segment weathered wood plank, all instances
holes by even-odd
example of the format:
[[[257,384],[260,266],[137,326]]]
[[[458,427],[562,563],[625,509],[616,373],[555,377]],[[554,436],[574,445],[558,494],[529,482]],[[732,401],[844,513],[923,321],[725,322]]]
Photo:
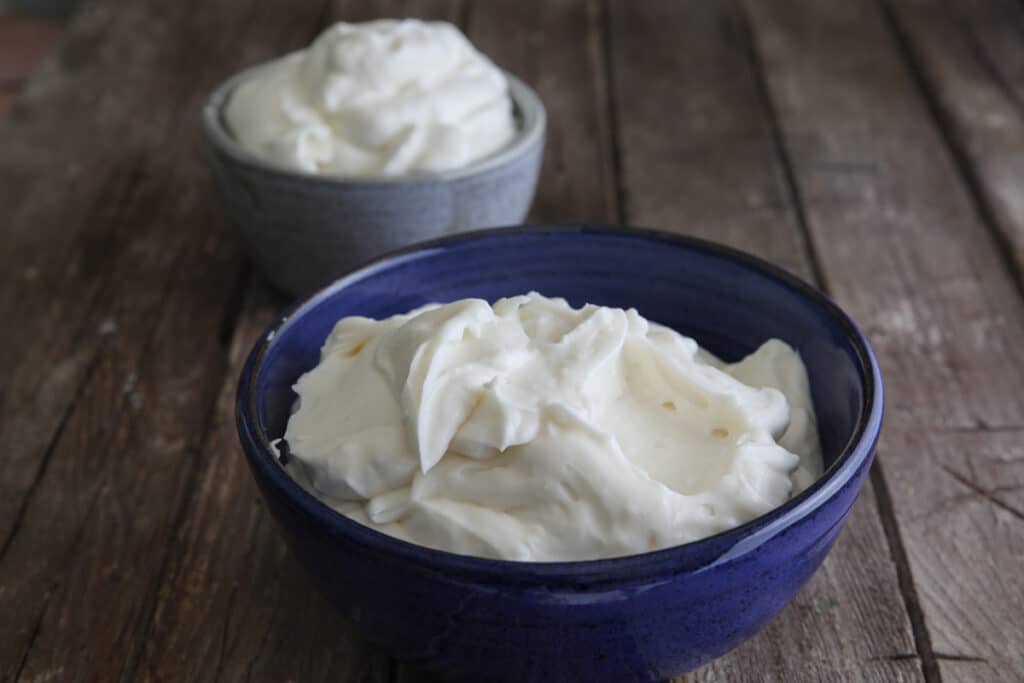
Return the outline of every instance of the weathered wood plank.
[[[1024,104],[1024,4],[1010,0],[979,0],[968,3],[950,3],[933,0],[894,0],[886,3],[893,22],[920,74],[922,86],[929,97],[957,155],[957,160],[976,194],[986,220],[1003,243],[1019,281],[1024,284]]]
[[[0,478],[0,539],[8,539],[18,513],[43,464],[50,440],[66,413],[98,348],[97,329],[112,308],[98,296],[119,250],[110,248],[124,209],[111,203],[111,197],[128,194],[141,148],[139,129],[150,129],[137,123],[123,129],[119,142],[123,154],[112,160],[101,159],[91,136],[114,135],[111,129],[100,125],[76,144],[66,130],[77,126],[58,125],[54,112],[83,109],[79,89],[65,96],[58,86],[79,75],[82,91],[98,87],[101,72],[114,64],[95,58],[95,68],[83,67],[78,60],[92,61],[87,49],[77,50],[76,45],[97,45],[104,24],[117,25],[111,9],[100,5],[85,10],[67,40],[72,56],[66,58],[67,46],[43,63],[21,97],[20,107],[0,125],[0,205],[5,206],[5,248],[0,253],[0,313],[21,333],[0,338],[0,369],[6,380],[0,388],[0,434],[11,447]],[[147,48],[114,40],[126,59],[146,62],[153,57]],[[87,174],[79,157],[91,160]],[[107,195],[106,206],[94,198],[99,194]],[[49,121],[39,123],[37,113]],[[73,183],[76,192],[65,191]]]
[[[23,650],[20,671],[27,681],[58,673],[72,677],[115,679],[128,667],[139,629],[148,618],[153,593],[182,500],[186,497],[197,446],[193,433],[202,429],[224,369],[216,332],[223,316],[220,306],[200,311],[195,303],[234,286],[235,246],[221,234],[198,242],[179,256],[191,266],[172,276],[159,302],[146,301],[149,316],[141,308],[119,318],[90,373],[85,387],[55,445],[45,473],[0,564],[0,608],[9,618],[3,626],[5,665],[14,647]],[[34,624],[34,630],[25,641],[25,627]],[[168,173],[160,180],[176,182]]]
[[[528,219],[536,221],[581,221],[614,222],[617,216],[615,181],[610,136],[603,55],[601,49],[600,5],[596,0],[557,0],[541,3],[525,3],[512,0],[490,0],[469,5],[467,32],[473,42],[496,63],[512,72],[536,90],[548,113],[548,134],[538,192]]]
[[[81,389],[88,369],[94,365],[108,321],[119,316],[119,308],[136,306],[133,297],[157,295],[168,266],[189,236],[203,233],[201,224],[172,229],[151,217],[155,207],[144,206],[165,190],[155,178],[176,165],[179,154],[194,156],[197,108],[202,92],[247,55],[220,45],[207,65],[201,64],[193,45],[166,39],[169,32],[188,17],[215,30],[230,23],[208,11],[99,2],[85,5],[56,53],[45,60],[21,94],[19,105],[0,126],[0,206],[4,206],[4,249],[0,251],[0,316],[19,333],[0,336],[0,433],[11,450],[0,466],[0,546],[6,541],[52,450],[52,440]],[[280,28],[273,24],[249,29],[271,35]]]
[[[945,0],[941,7],[936,8],[937,12],[945,11],[951,20],[958,25],[963,39],[970,43],[976,59],[980,61],[991,77],[1020,107],[1024,107],[1024,52],[1021,48],[1021,37],[1024,32],[1024,7],[1013,0],[979,0],[969,3],[961,3]]]
[[[820,8],[808,13],[753,10],[774,98],[780,111],[811,224],[824,262],[847,274],[842,291],[888,364],[912,360],[929,370],[908,383],[897,383],[888,414],[890,423],[912,422],[937,428],[1016,425],[1020,423],[1022,374],[1016,346],[1008,341],[1020,317],[1014,288],[943,143],[876,8],[855,3],[842,12]],[[889,372],[910,373],[902,365]],[[857,264],[859,279],[849,275]]]
[[[149,620],[171,533],[190,490],[197,435],[202,433],[223,376],[225,354],[217,337],[238,280],[238,250],[211,198],[196,141],[198,108],[204,92],[246,54],[219,39],[227,32],[262,43],[273,52],[290,47],[297,31],[305,38],[320,10],[292,6],[278,22],[239,25],[240,18],[255,16],[259,7],[222,2],[193,7],[155,3],[98,3],[84,9],[58,53],[28,85],[21,105],[0,129],[0,195],[11,209],[2,259],[4,276],[17,280],[16,296],[5,286],[4,317],[20,334],[4,335],[3,435],[17,446],[4,463],[0,571],[0,678],[114,679],[130,674],[139,634]],[[74,191],[65,196],[62,181],[77,175]],[[196,52],[197,43],[211,46],[204,56]],[[94,99],[81,107],[83,89]]]
[[[769,259],[811,280],[814,276],[794,201],[780,157],[771,112],[760,85],[757,66],[743,18],[724,3],[666,1],[637,3],[615,2],[610,16],[614,95],[619,114],[624,184],[628,222],[679,231],[733,245]],[[885,681],[921,678],[916,659],[890,659],[888,655],[914,653],[910,630],[872,490],[868,485],[826,563],[792,603],[764,632],[734,652],[684,679],[698,681],[815,681],[830,678]]]
[[[988,231],[879,8],[868,3],[810,2],[747,2],[800,190],[810,230],[833,294],[872,336],[887,380],[891,408],[879,455],[883,476],[875,480],[888,489],[913,582],[913,600],[919,600],[924,622],[916,635],[925,655],[932,650],[935,660],[923,662],[928,675],[953,680],[1019,680],[1024,673],[1023,647],[1019,616],[1024,600],[1018,549],[1024,545],[1024,525],[1007,506],[1015,492],[993,490],[1020,478],[1020,462],[997,432],[1024,424],[1024,399],[1019,390],[1024,373],[1018,342],[1024,333],[1024,312],[1014,281]],[[967,496],[962,505],[943,502],[955,496]]]
[[[1019,681],[1024,673],[1024,638],[1019,627],[1024,601],[1020,575],[1021,549],[1024,545],[1024,449],[1021,445],[1021,430],[948,432],[937,435],[907,432],[894,447],[907,454],[929,453],[936,475],[924,486],[899,473],[892,479],[894,487],[915,485],[916,493],[901,501],[897,509],[907,534],[914,534],[907,547],[922,597],[942,681]]]
[[[202,473],[186,520],[173,542],[172,558],[137,673],[142,681],[258,680],[345,681],[386,681],[389,665],[385,658],[373,654],[322,598],[292,558],[264,506],[239,446],[233,419],[236,377],[252,344],[282,305],[259,281],[249,290],[230,351],[230,371],[221,389],[215,420],[201,446]]]
[[[810,276],[810,265],[773,135],[770,116],[751,65],[745,29],[725,3],[669,2],[658,0],[646,3],[611,2],[609,35],[614,100],[618,115],[626,217],[630,223],[678,231],[735,246],[762,255],[795,272]]]

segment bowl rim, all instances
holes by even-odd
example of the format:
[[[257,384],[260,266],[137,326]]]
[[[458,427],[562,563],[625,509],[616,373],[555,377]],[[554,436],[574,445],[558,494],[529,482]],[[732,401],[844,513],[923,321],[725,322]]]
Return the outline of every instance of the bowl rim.
[[[509,72],[501,68],[508,81],[509,95],[512,100],[516,117],[522,123],[512,140],[494,152],[467,165],[446,171],[390,176],[356,176],[340,174],[323,174],[288,168],[268,160],[244,147],[233,135],[224,117],[224,108],[237,88],[245,82],[282,62],[297,58],[304,50],[297,50],[242,69],[217,85],[206,99],[201,110],[201,122],[207,144],[228,156],[236,163],[248,169],[285,178],[335,186],[342,185],[348,187],[358,186],[375,187],[421,185],[461,179],[478,175],[508,164],[525,155],[544,139],[546,127],[546,110],[537,93],[525,83]]]
[[[294,303],[263,331],[250,351],[240,375],[236,396],[236,425],[246,458],[267,484],[277,490],[285,502],[329,534],[393,561],[415,565],[418,571],[476,580],[494,578],[529,585],[605,588],[649,581],[653,576],[705,570],[743,556],[811,514],[839,492],[872,459],[881,429],[884,410],[884,390],[878,361],[866,337],[844,311],[820,290],[776,265],[732,247],[694,237],[650,229],[601,224],[545,223],[470,231],[416,244],[379,256]],[[723,257],[775,279],[811,300],[833,319],[856,354],[864,385],[861,411],[852,434],[832,464],[809,487],[780,506],[741,525],[695,541],[638,554],[590,560],[549,562],[491,559],[439,550],[399,539],[352,520],[309,493],[288,474],[275,458],[268,436],[259,426],[256,396],[252,391],[267,353],[283,330],[335,293],[390,266],[458,244],[487,238],[512,239],[524,234],[593,234],[664,243]],[[725,549],[709,558],[703,556],[717,544]]]

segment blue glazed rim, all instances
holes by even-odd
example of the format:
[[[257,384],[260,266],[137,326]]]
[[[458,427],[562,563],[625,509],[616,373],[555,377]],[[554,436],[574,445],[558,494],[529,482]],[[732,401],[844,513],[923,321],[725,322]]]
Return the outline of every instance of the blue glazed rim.
[[[319,531],[387,561],[412,566],[417,572],[438,574],[449,580],[517,585],[526,588],[626,589],[644,586],[679,573],[706,571],[749,553],[822,507],[856,476],[860,469],[870,465],[881,430],[884,407],[884,392],[880,369],[870,343],[849,317],[821,291],[779,267],[747,253],[706,240],[648,229],[589,224],[545,224],[478,230],[415,244],[376,258],[291,306],[265,330],[248,355],[240,377],[236,398],[236,422],[243,450],[258,480],[310,524],[310,532]],[[336,511],[303,489],[276,461],[267,436],[259,426],[256,396],[251,392],[266,354],[280,333],[302,315],[338,291],[395,263],[451,245],[480,239],[511,238],[523,234],[593,234],[664,243],[727,258],[779,281],[821,307],[836,322],[855,351],[864,384],[860,414],[853,433],[833,463],[815,483],[783,505],[741,526],[689,543],[640,554],[605,559],[563,562],[531,562],[489,559],[447,552],[403,541],[363,525]]]

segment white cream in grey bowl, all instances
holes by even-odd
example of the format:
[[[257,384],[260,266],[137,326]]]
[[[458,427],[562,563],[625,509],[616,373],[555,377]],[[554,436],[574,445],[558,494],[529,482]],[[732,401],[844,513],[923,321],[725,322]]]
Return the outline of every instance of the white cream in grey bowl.
[[[324,31],[310,47],[238,74],[214,91],[203,114],[213,176],[229,217],[240,227],[250,256],[273,283],[294,294],[306,291],[375,256],[410,243],[460,231],[522,222],[532,200],[543,151],[545,109],[531,89],[493,64],[452,24],[411,20],[381,20],[360,24],[337,23]]]
[[[323,32],[308,49],[286,58],[240,86],[229,101],[225,113],[228,126],[242,145],[273,163],[304,172],[364,177],[386,177],[454,170],[483,159],[507,145],[517,133],[506,76],[453,25],[443,22],[381,20],[362,24],[338,23]]]

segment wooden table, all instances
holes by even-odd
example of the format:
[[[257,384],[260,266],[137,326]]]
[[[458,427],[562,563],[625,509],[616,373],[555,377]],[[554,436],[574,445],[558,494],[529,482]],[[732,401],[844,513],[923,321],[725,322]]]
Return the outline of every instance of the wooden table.
[[[425,680],[369,647],[321,601],[284,548],[239,454],[231,408],[240,359],[283,304],[246,265],[213,197],[198,141],[198,109],[207,91],[237,68],[303,45],[331,20],[410,15],[454,20],[495,60],[537,87],[549,110],[549,143],[533,218],[619,222],[696,234],[756,253],[816,282],[838,300],[869,333],[882,362],[889,398],[886,428],[873,474],[831,556],[789,607],[758,637],[685,681],[1021,681],[1024,677],[1024,7],[1015,0],[736,0],[550,0],[194,1],[87,1],[0,126],[0,279],[0,432],[6,451],[0,469],[0,681],[212,680],[386,682]]]

